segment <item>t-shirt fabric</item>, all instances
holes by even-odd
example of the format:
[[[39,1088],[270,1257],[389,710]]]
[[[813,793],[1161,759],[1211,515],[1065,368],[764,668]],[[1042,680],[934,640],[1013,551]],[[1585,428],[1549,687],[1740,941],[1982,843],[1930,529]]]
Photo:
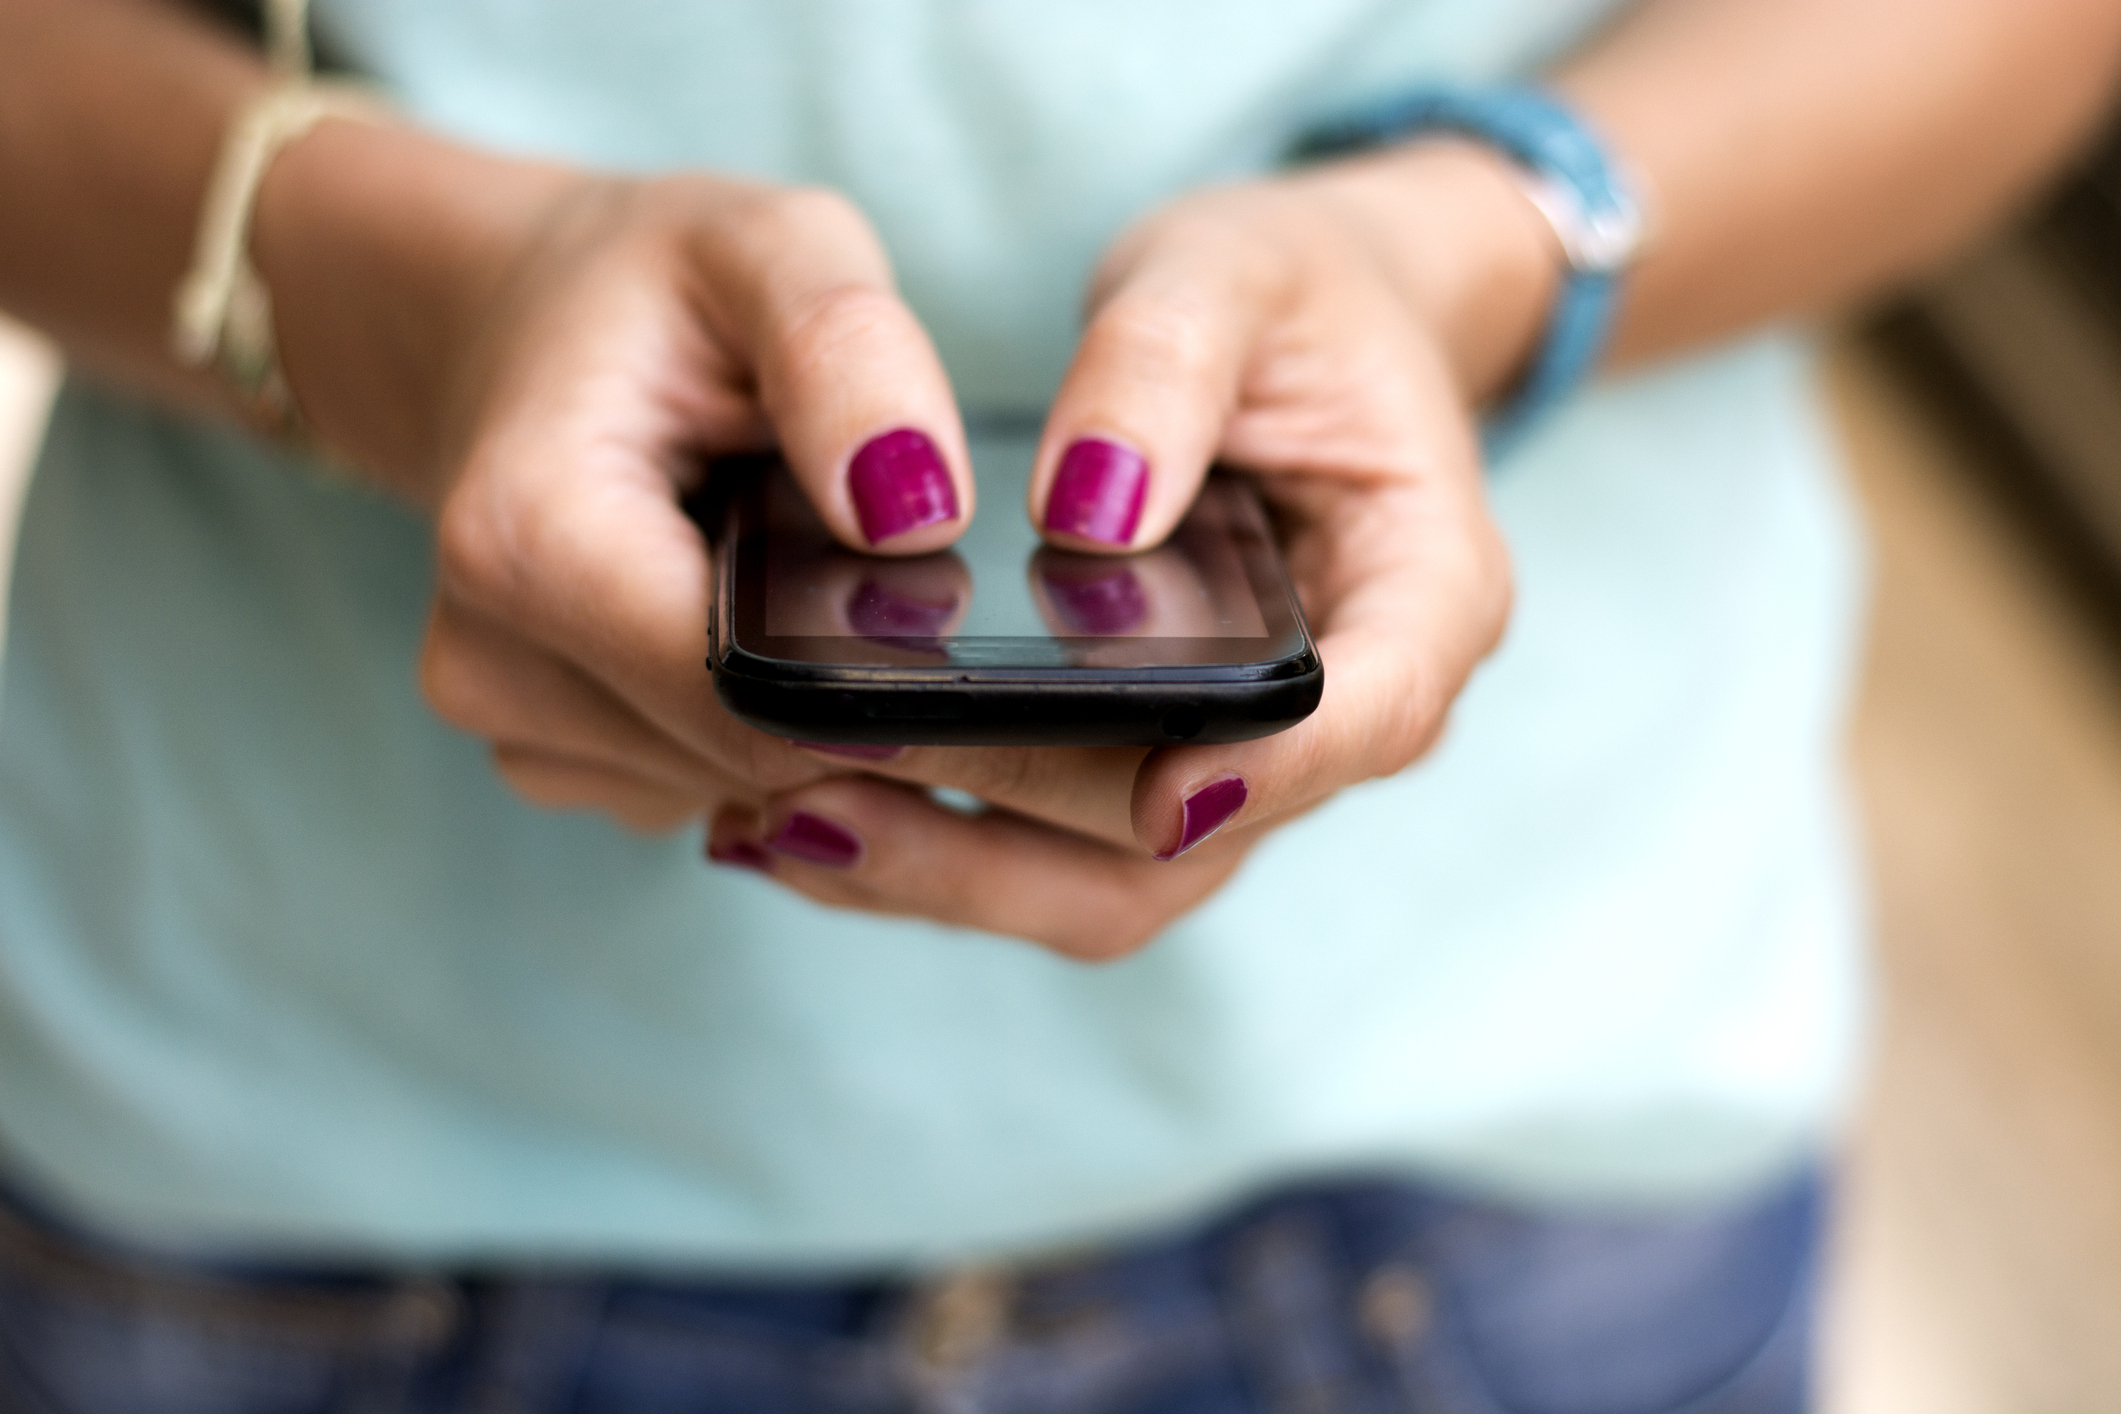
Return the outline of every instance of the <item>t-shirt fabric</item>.
[[[1761,337],[1585,392],[1492,470],[1493,503],[1515,558],[1517,613],[1432,756],[1273,833],[1228,886],[1135,958],[1092,969],[1005,939],[820,908],[764,879],[703,864],[698,832],[644,840],[592,816],[540,813],[505,791],[479,743],[440,724],[419,699],[414,672],[434,565],[424,521],[237,434],[76,382],[61,394],[26,508],[0,702],[0,1151],[19,1180],[104,1229],[192,1250],[326,1253],[370,1260],[590,1260],[787,1270],[886,1266],[1039,1250],[1137,1231],[1283,1181],[1336,1171],[1402,1172],[1552,1203],[1678,1201],[1759,1183],[1831,1135],[1861,1043],[1861,914],[1837,768],[1861,592],[1861,560],[1800,340]],[[1197,184],[1267,170],[1308,125],[1423,80],[1521,78],[1606,17],[1589,0],[1070,0],[730,0],[717,4],[319,0],[320,37],[422,122],[485,144],[633,171],[696,167],[840,187],[872,217],[977,429],[1038,414],[1071,354],[1082,285],[1103,244],[1156,203]],[[1000,432],[974,436],[974,465],[1012,451]]]

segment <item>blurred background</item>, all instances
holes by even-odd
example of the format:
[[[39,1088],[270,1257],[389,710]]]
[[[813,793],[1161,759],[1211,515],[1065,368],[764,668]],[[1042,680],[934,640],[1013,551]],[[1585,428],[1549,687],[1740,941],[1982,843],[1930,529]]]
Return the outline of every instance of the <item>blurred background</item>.
[[[1824,378],[1874,536],[1876,599],[1865,691],[1851,746],[1870,829],[1885,1017],[1870,1090],[1850,1144],[1828,1318],[1827,1414],[1980,1414],[2121,1409],[2121,233],[2121,144],[2112,145],[2013,229],[1908,299],[1832,331]],[[14,508],[56,371],[47,347],[0,321],[0,570],[13,543]]]

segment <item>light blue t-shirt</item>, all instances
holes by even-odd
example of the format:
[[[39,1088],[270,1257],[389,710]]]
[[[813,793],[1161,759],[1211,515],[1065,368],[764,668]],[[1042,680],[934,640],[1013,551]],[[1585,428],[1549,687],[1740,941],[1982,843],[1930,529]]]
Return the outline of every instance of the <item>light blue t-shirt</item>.
[[[1436,753],[1275,833],[1223,891],[1132,960],[1088,969],[1006,940],[819,908],[761,878],[704,866],[697,832],[657,841],[519,804],[494,777],[481,744],[440,725],[418,698],[414,667],[433,570],[427,525],[372,495],[316,476],[238,435],[75,384],[62,395],[26,510],[0,719],[0,1147],[15,1178],[104,1228],[189,1247],[417,1259],[594,1259],[779,1268],[915,1263],[1122,1235],[1297,1176],[1376,1168],[1546,1199],[1661,1199],[1753,1183],[1825,1138],[1844,1099],[1861,1029],[1860,907],[1838,800],[1837,760],[1860,592],[1859,560],[1801,346],[1767,338],[1599,389],[1568,407],[1492,476],[1520,587],[1508,641],[1470,685]],[[1594,0],[1024,0],[727,0],[723,3],[324,0],[322,35],[427,123],[486,143],[641,171],[688,165],[839,186],[873,217],[971,415],[1038,412],[1070,355],[1082,282],[1102,246],[1133,217],[1190,185],[1265,168],[1302,128],[1335,109],[1428,78],[1522,75],[1603,16]]]

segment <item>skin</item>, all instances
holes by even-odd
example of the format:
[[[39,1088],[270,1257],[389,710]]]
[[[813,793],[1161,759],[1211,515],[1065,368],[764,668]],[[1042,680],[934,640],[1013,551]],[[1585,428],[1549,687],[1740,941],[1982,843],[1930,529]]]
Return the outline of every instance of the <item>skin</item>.
[[[659,831],[706,818],[715,852],[763,861],[780,883],[827,903],[1011,933],[1081,959],[1125,955],[1220,885],[1262,835],[1352,783],[1404,769],[1436,741],[1460,687],[1504,631],[1511,597],[1507,553],[1484,504],[1474,420],[1534,347],[1557,282],[1553,239],[1492,154],[1443,140],[1180,198],[1119,236],[1086,295],[1084,336],[1045,428],[1029,511],[1037,523],[1061,453],[1080,436],[1115,438],[1147,456],[1152,478],[1136,547],[1162,539],[1218,456],[1261,472],[1328,666],[1326,702],[1304,725],[1261,743],[1135,751],[917,749],[863,767],[754,733],[719,712],[699,667],[709,580],[706,546],[675,507],[700,450],[780,445],[824,521],[850,545],[863,545],[846,489],[847,463],[871,435],[914,426],[935,440],[957,484],[961,515],[874,547],[893,556],[941,549],[974,511],[963,433],[945,373],[861,214],[837,196],[687,173],[636,181],[506,159],[400,126],[330,121],[287,150],[263,183],[253,233],[291,383],[312,424],[350,467],[435,517],[440,578],[420,672],[439,715],[492,743],[497,768],[526,799]],[[1630,365],[1726,336],[1764,319],[1827,309],[1923,269],[2027,194],[2098,118],[2121,57],[2121,9],[2104,0],[1647,0],[1550,76],[1647,181],[1658,240],[1629,283],[1613,360]],[[52,332],[79,363],[182,406],[241,416],[214,380],[173,366],[165,352],[169,293],[187,265],[196,206],[229,114],[265,77],[238,41],[158,0],[0,0],[0,305]],[[759,849],[798,811],[833,821],[862,845],[852,866],[832,868]],[[1247,803],[1210,841],[1168,863],[1189,794],[1236,774]],[[930,802],[937,783],[991,802],[972,816]]]

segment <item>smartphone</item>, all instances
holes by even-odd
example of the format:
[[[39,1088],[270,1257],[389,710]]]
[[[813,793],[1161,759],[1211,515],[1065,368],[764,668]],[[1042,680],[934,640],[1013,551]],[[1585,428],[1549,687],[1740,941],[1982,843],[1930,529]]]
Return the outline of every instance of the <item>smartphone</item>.
[[[709,662],[718,698],[736,717],[764,731],[802,741],[841,744],[1147,745],[1245,740],[1284,730],[1312,712],[1320,701],[1324,671],[1255,487],[1242,476],[1217,470],[1176,532],[1157,549],[1117,557],[1069,553],[1042,544],[1021,509],[1032,451],[1026,444],[1005,468],[982,449],[982,506],[966,534],[950,550],[909,558],[874,557],[847,549],[831,538],[776,457],[717,462],[708,480],[724,492]]]

